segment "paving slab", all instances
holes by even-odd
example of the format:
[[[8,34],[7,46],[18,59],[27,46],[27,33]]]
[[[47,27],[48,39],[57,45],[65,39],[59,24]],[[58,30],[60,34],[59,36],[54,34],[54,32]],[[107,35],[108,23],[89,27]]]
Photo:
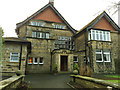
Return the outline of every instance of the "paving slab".
[[[30,82],[32,88],[61,88],[70,89],[68,90],[73,89],[71,87],[67,85],[67,82],[71,81],[70,80],[70,74],[59,74],[55,75],[51,74],[29,74],[31,75],[26,75],[25,77],[25,81],[28,82]]]

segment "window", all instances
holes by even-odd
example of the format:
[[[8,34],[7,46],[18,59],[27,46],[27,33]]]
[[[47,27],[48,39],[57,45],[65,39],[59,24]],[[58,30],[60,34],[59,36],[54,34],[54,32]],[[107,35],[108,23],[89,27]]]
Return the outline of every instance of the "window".
[[[42,33],[41,32],[37,32],[37,38],[42,38]]]
[[[42,38],[45,38],[45,33],[42,33]]]
[[[104,62],[102,61],[107,62],[111,62],[110,57],[110,51],[109,50],[105,51],[100,50],[96,50],[96,62]]]
[[[10,53],[10,62],[19,62],[19,53]]]
[[[54,28],[63,29],[65,29],[65,26],[63,25],[58,24],[54,24]]]
[[[96,40],[107,41],[111,41],[110,36],[110,32],[109,31],[105,31],[95,30],[91,30],[89,33],[89,40]]]
[[[43,58],[44,57],[40,57],[39,60],[39,64],[43,64],[44,63]]]
[[[48,40],[50,36],[49,33],[46,33],[46,37]]]
[[[73,57],[73,62],[78,62],[78,57],[76,56]]]
[[[38,32],[34,32],[33,30],[32,35],[32,37],[37,38],[42,38],[49,39],[50,35],[49,33]]]
[[[102,55],[102,50],[96,50],[96,62],[103,62]]]
[[[38,58],[33,58],[33,64],[38,64]]]
[[[32,37],[36,37],[36,32],[32,32]]]
[[[104,51],[104,53],[103,58],[105,62],[111,62],[110,59],[110,52],[108,51]]]
[[[28,60],[28,64],[32,64],[33,62],[32,57],[29,57]]]
[[[43,22],[31,21],[30,25],[37,26],[42,26],[43,28],[44,24]]]

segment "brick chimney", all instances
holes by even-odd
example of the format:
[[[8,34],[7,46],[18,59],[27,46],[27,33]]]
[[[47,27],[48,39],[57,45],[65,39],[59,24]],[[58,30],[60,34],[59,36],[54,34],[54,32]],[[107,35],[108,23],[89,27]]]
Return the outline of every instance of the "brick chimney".
[[[118,25],[120,28],[120,0],[118,3]]]
[[[49,0],[49,3],[53,5],[54,7],[54,0]]]

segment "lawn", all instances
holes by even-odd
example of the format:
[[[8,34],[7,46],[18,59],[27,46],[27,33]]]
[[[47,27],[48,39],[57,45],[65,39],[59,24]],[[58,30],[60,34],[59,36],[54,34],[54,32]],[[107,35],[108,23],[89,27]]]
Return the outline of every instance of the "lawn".
[[[106,77],[111,77],[116,78],[120,78],[120,75],[103,75]]]
[[[112,78],[112,80],[107,80],[105,81],[116,83],[120,83],[120,75],[103,75],[106,77]],[[115,80],[114,81],[114,79],[115,79]],[[117,79],[119,80],[116,80]]]

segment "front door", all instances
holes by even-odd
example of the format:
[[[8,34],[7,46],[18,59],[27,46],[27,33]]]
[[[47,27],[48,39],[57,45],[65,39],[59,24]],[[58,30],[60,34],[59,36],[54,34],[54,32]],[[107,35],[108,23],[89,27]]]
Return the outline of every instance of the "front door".
[[[68,56],[61,56],[61,71],[67,71],[68,69]]]

